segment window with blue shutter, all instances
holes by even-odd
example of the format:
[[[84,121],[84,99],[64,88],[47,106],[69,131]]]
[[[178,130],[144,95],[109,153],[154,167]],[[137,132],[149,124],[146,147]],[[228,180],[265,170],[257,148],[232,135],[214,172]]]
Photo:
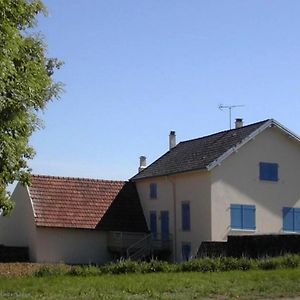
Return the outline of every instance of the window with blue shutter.
[[[182,257],[183,261],[188,261],[191,257],[191,243],[182,243]]]
[[[155,211],[151,211],[150,214],[150,230],[154,239],[157,237],[157,215]]]
[[[240,205],[232,204],[231,207],[231,228],[236,229],[241,229],[242,227],[242,206]]]
[[[299,232],[300,230],[300,208],[283,207],[283,230],[286,231]]]
[[[259,169],[260,175],[259,173],[260,180],[273,181],[278,181],[278,164],[276,163],[272,163],[260,162],[259,167],[260,165],[260,171]]]
[[[155,183],[151,183],[150,186],[150,199],[156,199],[157,197],[157,184]]]
[[[185,231],[189,231],[191,229],[190,214],[190,203],[188,202],[182,202],[182,230]]]
[[[251,230],[255,230],[256,228],[256,215],[255,210],[256,210],[254,205],[249,205],[231,204],[230,208],[231,212],[231,228],[234,229]]]
[[[294,231],[300,231],[300,208],[294,208]]]

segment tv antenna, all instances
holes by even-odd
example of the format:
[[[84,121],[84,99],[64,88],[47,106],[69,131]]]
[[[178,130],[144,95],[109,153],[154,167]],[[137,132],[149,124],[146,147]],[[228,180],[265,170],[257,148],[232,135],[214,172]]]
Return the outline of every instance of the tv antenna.
[[[228,109],[229,113],[229,127],[231,130],[232,118],[232,109],[235,108],[239,107],[243,107],[246,105],[225,105],[221,104],[217,107],[222,111],[224,111],[224,109]]]

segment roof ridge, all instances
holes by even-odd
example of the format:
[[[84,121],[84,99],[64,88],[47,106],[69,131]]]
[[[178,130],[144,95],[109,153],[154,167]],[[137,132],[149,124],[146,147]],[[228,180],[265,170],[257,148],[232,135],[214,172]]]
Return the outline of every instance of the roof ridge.
[[[208,135],[180,142],[173,148],[166,152],[149,165],[143,170],[132,177],[131,180],[160,176],[201,169],[205,169],[210,164],[227,151],[238,144],[242,143],[245,138],[255,132],[260,128],[264,128],[268,124],[274,120],[272,119],[267,119],[260,121],[237,128],[221,131]]]
[[[63,176],[46,175],[42,174],[32,174],[29,176],[36,178],[60,179],[63,180],[78,180],[85,181],[102,182],[112,182],[125,183],[128,181],[124,180],[117,180],[105,179],[91,178],[81,177]]]
[[[260,123],[262,124],[271,120],[273,119],[266,119],[262,121],[260,121],[253,123],[237,128],[230,129],[226,130],[220,131],[210,134],[196,138],[191,139],[182,141],[178,144],[185,143],[192,141],[199,140],[214,136],[214,135],[225,134],[229,133],[230,132],[238,131],[245,128],[252,126],[258,125]]]

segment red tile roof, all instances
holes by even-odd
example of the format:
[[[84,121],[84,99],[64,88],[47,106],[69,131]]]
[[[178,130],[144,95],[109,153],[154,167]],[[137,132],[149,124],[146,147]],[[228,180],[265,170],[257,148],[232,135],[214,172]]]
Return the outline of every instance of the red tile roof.
[[[119,194],[128,183],[121,181],[102,180],[64,177],[32,175],[29,190],[33,205],[35,216],[36,226],[92,229],[101,229],[101,221],[104,215],[106,215],[106,225],[112,224],[113,220],[107,216],[109,208],[116,198],[122,203],[124,196],[120,198]],[[135,192],[131,196],[127,196],[122,192],[126,196],[125,201],[128,209],[138,213],[142,224],[146,224],[140,204],[137,192],[134,185]],[[134,219],[128,224],[123,224],[123,228],[117,228],[123,231],[130,231],[130,227],[136,231],[144,231],[145,227],[140,229],[136,227],[140,225],[135,223]],[[109,226],[106,226],[106,230],[110,230]],[[120,212],[116,214],[120,217]],[[126,214],[126,211],[121,214]]]

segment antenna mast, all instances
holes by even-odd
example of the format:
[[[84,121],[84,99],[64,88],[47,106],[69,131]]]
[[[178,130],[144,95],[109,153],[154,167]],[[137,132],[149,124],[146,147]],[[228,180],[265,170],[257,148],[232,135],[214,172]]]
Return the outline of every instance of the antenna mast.
[[[232,117],[232,109],[235,108],[239,107],[243,107],[246,105],[225,105],[221,104],[217,107],[222,111],[225,109],[228,109],[229,113],[229,127],[231,130],[232,119],[231,121]]]

